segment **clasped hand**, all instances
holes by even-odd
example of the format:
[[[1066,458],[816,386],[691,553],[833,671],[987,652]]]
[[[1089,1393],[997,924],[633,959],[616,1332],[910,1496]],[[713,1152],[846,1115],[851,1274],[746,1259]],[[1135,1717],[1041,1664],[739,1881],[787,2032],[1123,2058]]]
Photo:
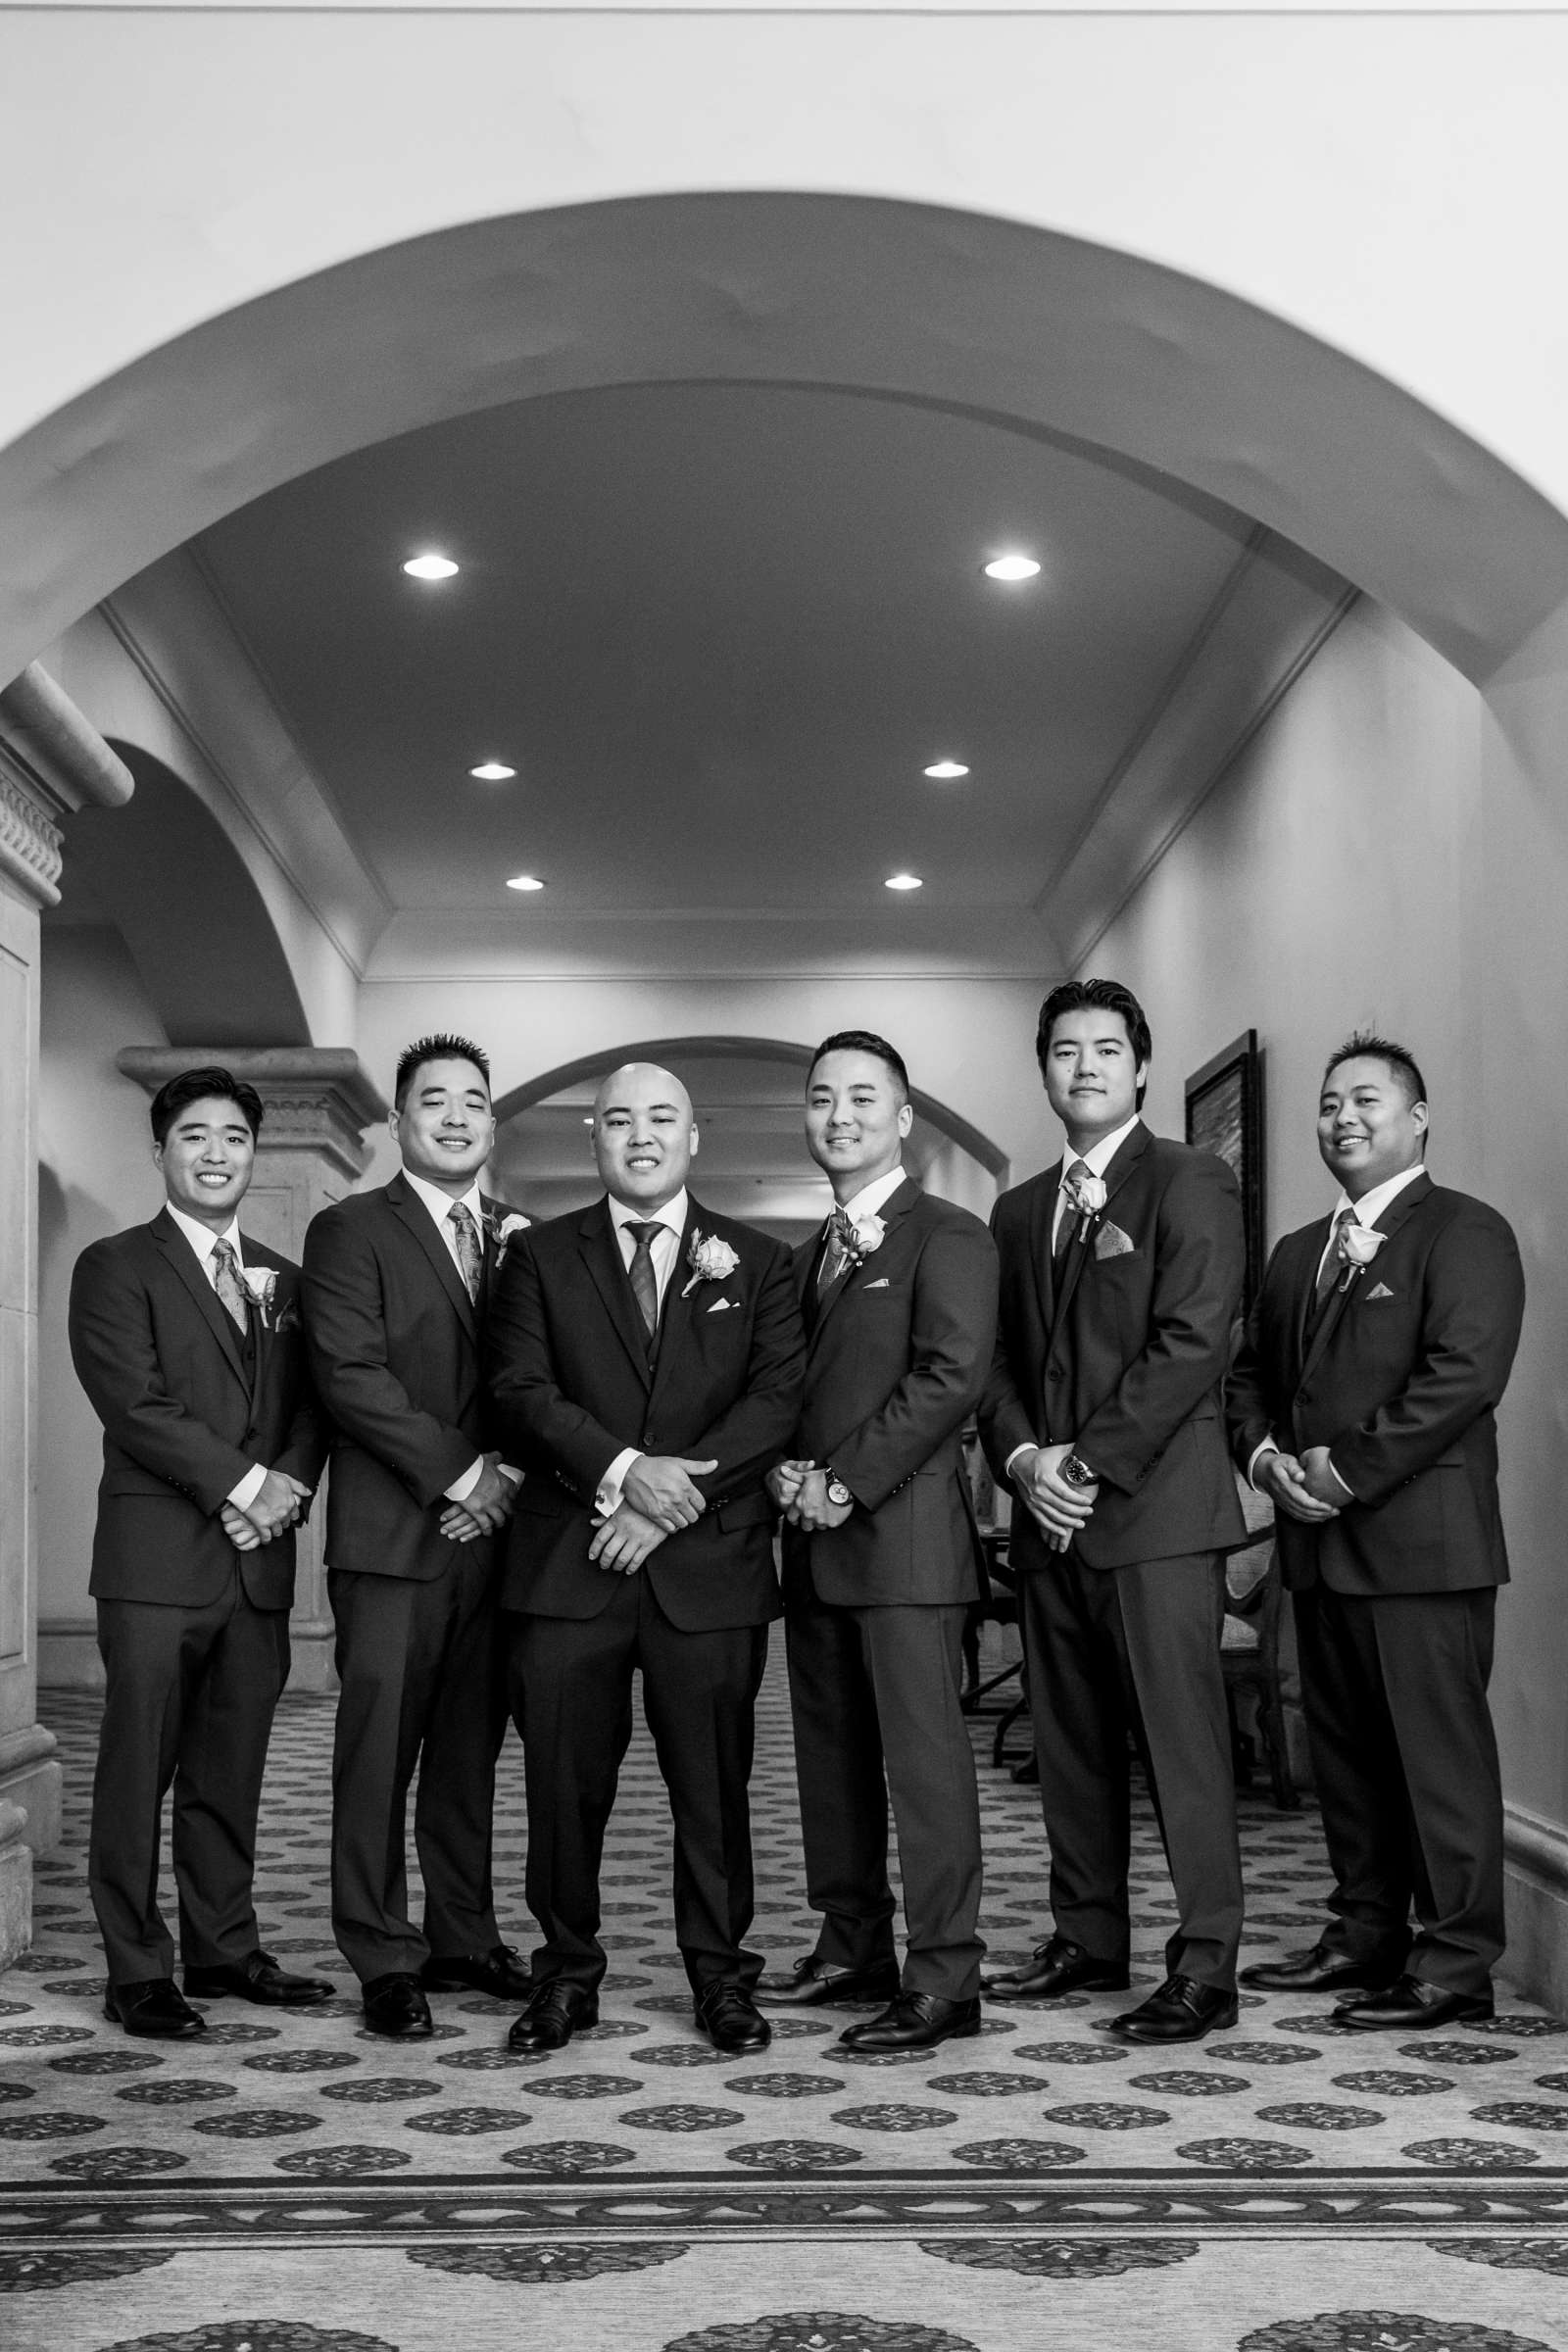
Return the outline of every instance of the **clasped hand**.
[[[1329,1462],[1329,1448],[1319,1446],[1308,1449],[1301,1459],[1281,1450],[1270,1450],[1259,1457],[1253,1471],[1253,1484],[1267,1494],[1280,1512],[1303,1524],[1319,1525],[1339,1516],[1342,1501]]]
[[[1060,1476],[1060,1464],[1074,1451],[1072,1442],[1037,1447],[1016,1457],[1009,1473],[1018,1494],[1053,1549],[1062,1551],[1090,1520],[1100,1487],[1075,1487]]]
[[[827,1498],[827,1472],[809,1461],[785,1459],[773,1467],[765,1482],[771,1497],[789,1522],[807,1532],[824,1532],[842,1526],[854,1510],[853,1501],[838,1505]]]
[[[441,1515],[441,1532],[450,1542],[466,1543],[499,1531],[510,1515],[516,1494],[516,1484],[500,1469],[500,1453],[492,1451],[484,1455],[484,1467],[477,1482],[462,1501],[449,1503]]]
[[[289,1474],[269,1468],[259,1491],[243,1512],[229,1500],[222,1504],[220,1515],[224,1532],[237,1550],[249,1551],[269,1543],[296,1523],[313,1490]]]

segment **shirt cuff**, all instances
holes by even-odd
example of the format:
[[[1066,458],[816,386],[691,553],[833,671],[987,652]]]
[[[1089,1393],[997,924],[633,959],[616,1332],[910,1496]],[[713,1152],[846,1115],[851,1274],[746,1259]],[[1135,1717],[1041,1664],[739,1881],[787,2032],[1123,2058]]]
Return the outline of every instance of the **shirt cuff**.
[[[1333,1463],[1332,1456],[1326,1457],[1328,1470],[1349,1500],[1356,1501],[1358,1498]]]
[[[595,1495],[595,1509],[603,1515],[609,1516],[619,1507],[624,1480],[631,1466],[642,1457],[640,1449],[626,1448],[615,1456],[601,1481]]]
[[[523,1481],[523,1473],[514,1466],[505,1462],[498,1462],[497,1467],[499,1475],[509,1480],[519,1491]]]
[[[241,1511],[246,1511],[259,1494],[268,1475],[267,1465],[255,1464],[247,1473],[226,1497],[227,1501]]]
[[[1247,1476],[1249,1485],[1257,1492],[1255,1475],[1257,1464],[1264,1454],[1281,1450],[1270,1434],[1254,1449],[1248,1463]]]
[[[445,1498],[456,1503],[464,1503],[478,1485],[485,1468],[485,1457],[481,1453],[462,1475],[444,1490]]]
[[[1010,1478],[1014,1464],[1022,1454],[1038,1450],[1034,1441],[1027,1441],[1014,1447],[1006,1458],[1004,1465],[1004,1474]]]

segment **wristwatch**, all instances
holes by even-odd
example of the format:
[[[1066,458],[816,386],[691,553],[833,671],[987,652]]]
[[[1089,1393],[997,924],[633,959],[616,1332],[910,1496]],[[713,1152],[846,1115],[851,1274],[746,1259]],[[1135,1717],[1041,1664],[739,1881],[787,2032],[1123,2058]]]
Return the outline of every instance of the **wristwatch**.
[[[851,1504],[854,1498],[850,1491],[829,1465],[824,1465],[827,1501],[837,1508]]]
[[[1066,1483],[1074,1487],[1085,1488],[1099,1484],[1097,1474],[1074,1452],[1070,1452],[1059,1465],[1059,1474]]]

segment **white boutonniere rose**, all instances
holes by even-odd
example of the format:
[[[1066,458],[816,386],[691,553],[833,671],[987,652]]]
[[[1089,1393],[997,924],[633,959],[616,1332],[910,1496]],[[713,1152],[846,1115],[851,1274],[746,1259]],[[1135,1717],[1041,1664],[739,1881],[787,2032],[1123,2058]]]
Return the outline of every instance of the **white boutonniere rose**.
[[[272,1329],[275,1312],[278,1276],[276,1269],[246,1265],[242,1270],[245,1286],[258,1309],[264,1328]]]
[[[693,1271],[680,1296],[684,1298],[701,1283],[707,1281],[723,1281],[734,1272],[739,1262],[738,1254],[732,1246],[717,1236],[706,1236],[694,1228],[687,1253],[687,1262]]]
[[[1079,1223],[1076,1239],[1081,1244],[1087,1239],[1093,1220],[1104,1210],[1109,1192],[1104,1179],[1093,1174],[1067,1181],[1063,1188],[1071,1205],[1078,1215]]]
[[[508,1246],[515,1236],[529,1229],[531,1220],[519,1212],[511,1211],[499,1216],[493,1212],[487,1215],[485,1221],[488,1235],[500,1257],[504,1261]]]
[[[880,1217],[873,1213],[856,1219],[851,1226],[848,1241],[848,1254],[853,1265],[858,1266],[883,1244],[886,1234],[886,1224]]]
[[[1388,1237],[1382,1232],[1361,1225],[1352,1218],[1341,1224],[1336,1237],[1336,1256],[1347,1269],[1341,1287],[1347,1289],[1357,1274],[1374,1261]]]

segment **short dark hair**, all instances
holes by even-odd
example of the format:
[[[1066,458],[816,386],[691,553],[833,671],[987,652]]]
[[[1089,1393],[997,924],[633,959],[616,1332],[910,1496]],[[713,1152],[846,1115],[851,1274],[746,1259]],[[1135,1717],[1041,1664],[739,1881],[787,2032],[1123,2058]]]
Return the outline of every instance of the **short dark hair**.
[[[1051,991],[1042,1004],[1037,1028],[1036,1053],[1042,1078],[1046,1073],[1054,1024],[1058,1017],[1081,1008],[1100,1009],[1119,1014],[1124,1022],[1137,1066],[1147,1068],[1152,1057],[1152,1043],[1150,1025],[1140,1003],[1130,990],[1115,980],[1089,979],[1065,981]],[[1146,1089],[1142,1085],[1137,1089],[1136,1103],[1141,1108]]]
[[[1323,1086],[1342,1063],[1354,1058],[1372,1058],[1382,1060],[1402,1086],[1410,1102],[1428,1102],[1424,1077],[1413,1054],[1403,1045],[1371,1032],[1355,1032],[1330,1055],[1323,1073]]]
[[[470,1040],[455,1034],[437,1033],[419,1039],[404,1049],[397,1063],[394,1094],[394,1106],[401,1111],[417,1071],[426,1063],[442,1060],[464,1060],[473,1065],[481,1073],[487,1097],[491,1090],[490,1065],[485,1053]]]
[[[808,1086],[817,1065],[829,1054],[842,1051],[855,1051],[868,1054],[882,1060],[893,1074],[906,1102],[910,1093],[907,1069],[903,1057],[886,1039],[867,1030],[845,1030],[828,1035],[816,1049],[808,1072]]]
[[[161,1149],[179,1114],[195,1102],[211,1098],[231,1101],[242,1115],[254,1140],[258,1137],[264,1114],[263,1101],[255,1088],[220,1065],[199,1065],[170,1078],[156,1093],[150,1105],[150,1121],[155,1142]]]

